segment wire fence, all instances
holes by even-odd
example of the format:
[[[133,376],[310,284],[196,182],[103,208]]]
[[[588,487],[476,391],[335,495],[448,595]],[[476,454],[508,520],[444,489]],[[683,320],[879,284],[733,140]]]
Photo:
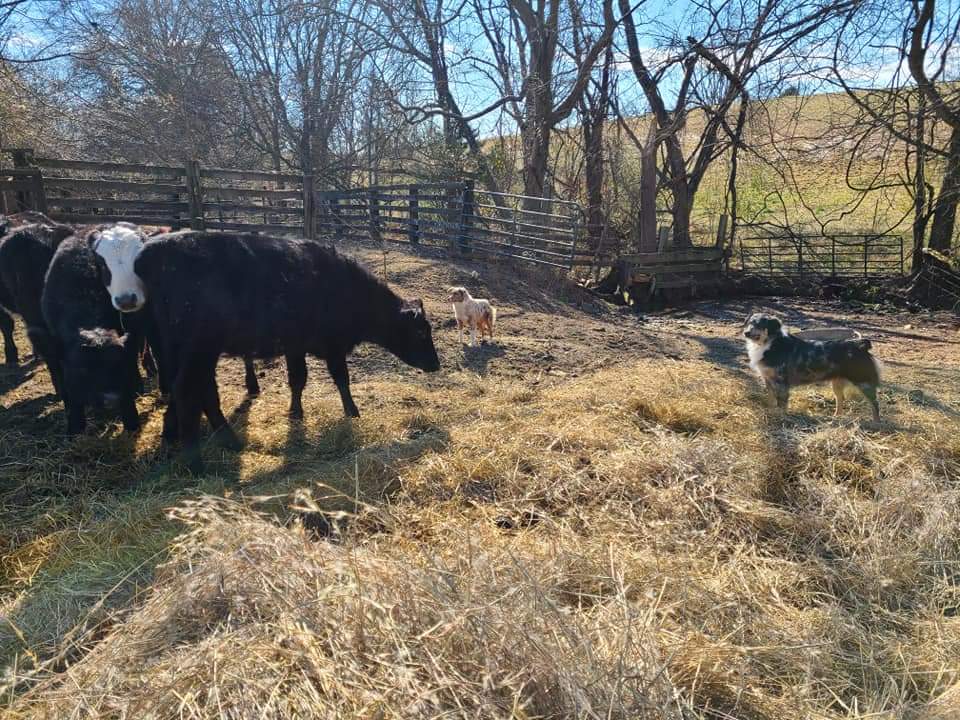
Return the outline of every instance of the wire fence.
[[[794,235],[748,235],[739,239],[740,270],[747,273],[772,276],[787,276],[799,279],[833,278],[869,278],[904,274],[908,268],[903,239],[900,235],[876,234]]]

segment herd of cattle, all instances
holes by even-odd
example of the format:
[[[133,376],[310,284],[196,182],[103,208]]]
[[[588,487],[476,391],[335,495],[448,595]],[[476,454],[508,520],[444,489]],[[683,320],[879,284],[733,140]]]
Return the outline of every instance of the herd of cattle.
[[[94,227],[70,227],[33,212],[0,218],[0,323],[7,364],[19,362],[11,317],[3,308],[22,316],[36,355],[47,364],[55,390],[66,406],[68,433],[83,432],[87,406],[116,406],[126,430],[135,432],[139,423],[134,397],[143,390],[140,363],[149,374],[156,373],[160,390],[169,397],[163,421],[163,441],[181,443],[184,461],[193,472],[203,471],[199,448],[200,418],[205,414],[217,437],[226,447],[239,449],[240,443],[221,411],[215,370],[221,353],[245,357],[248,392],[259,392],[251,358],[285,357],[293,416],[302,415],[301,399],[307,376],[306,353],[325,360],[348,417],[360,415],[350,391],[346,357],[363,341],[377,344],[412,366],[431,373],[441,367],[421,300],[405,301],[360,265],[318,242],[253,235],[184,231],[149,234],[128,222]]]

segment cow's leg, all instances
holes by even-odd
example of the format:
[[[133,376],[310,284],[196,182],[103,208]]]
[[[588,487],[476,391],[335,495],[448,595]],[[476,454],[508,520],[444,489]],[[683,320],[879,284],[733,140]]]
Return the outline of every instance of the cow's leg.
[[[17,365],[19,361],[18,352],[13,335],[14,329],[14,322],[12,317],[4,310],[0,307],[0,328],[4,341],[5,362],[9,365]]]
[[[288,353],[285,357],[291,399],[289,413],[292,418],[303,418],[302,396],[307,378],[307,370],[304,353]]]
[[[47,366],[55,392],[60,398],[64,397],[64,373],[60,359],[49,333],[45,327],[35,326],[28,326],[28,336],[34,349],[35,354],[44,361]]]
[[[174,385],[172,401],[176,403],[176,419],[178,423],[179,437],[182,444],[182,456],[184,463],[192,473],[197,474],[204,472],[200,449],[199,432],[201,415],[208,398],[209,356],[203,355],[192,355],[182,358]],[[217,359],[214,355],[214,367]]]
[[[121,400],[120,411],[125,432],[132,434],[136,432],[140,429],[140,421],[135,402],[134,396],[126,392],[125,395]]]
[[[345,415],[349,417],[359,417],[360,413],[351,395],[349,384],[349,374],[345,356],[329,357],[326,361],[328,370],[337,387],[340,394]]]
[[[72,435],[82,434],[86,428],[85,407],[82,401],[65,400],[65,405],[67,416],[67,434]]]
[[[161,395],[165,396],[170,394],[172,379],[175,375],[175,355],[172,348],[164,342],[157,329],[156,320],[152,317],[147,317],[144,335],[157,369],[158,385]]]
[[[67,435],[77,435],[83,433],[86,426],[86,411],[87,397],[84,386],[85,379],[73,372],[68,367],[64,377],[63,394],[63,399],[67,420]]]
[[[177,407],[176,396],[173,390],[179,375],[181,365],[179,348],[172,343],[161,343],[162,352],[160,357],[159,376],[159,383],[162,393],[168,395],[168,401],[163,420],[162,439],[165,444],[173,444],[179,441],[179,412]]]
[[[204,385],[205,390],[203,398],[203,411],[210,423],[217,441],[221,446],[231,450],[238,451],[242,449],[243,444],[237,436],[222,412],[216,378],[216,369],[217,357],[211,363],[207,363],[207,374]]]
[[[248,395],[255,397],[260,394],[260,389],[252,356],[244,356],[245,378],[245,384]]]

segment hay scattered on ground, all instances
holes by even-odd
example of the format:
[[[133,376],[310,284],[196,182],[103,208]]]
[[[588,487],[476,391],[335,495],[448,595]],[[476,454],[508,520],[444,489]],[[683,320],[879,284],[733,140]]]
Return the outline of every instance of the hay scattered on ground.
[[[158,452],[159,413],[152,413],[141,437],[127,442],[112,422],[76,442],[55,435],[56,410],[36,414],[38,374],[2,396],[36,423],[0,423],[0,566],[5,718],[425,718],[937,718],[960,718],[960,460],[959,383],[943,379],[915,393],[926,366],[912,357],[888,364],[883,421],[874,425],[859,402],[835,421],[827,387],[803,390],[785,417],[762,407],[762,393],[744,371],[702,359],[642,359],[616,356],[612,368],[491,379],[468,366],[433,377],[366,369],[356,388],[363,419],[345,422],[326,379],[313,377],[303,424],[288,421],[282,363],[267,367],[262,398],[244,403],[238,365],[226,364],[221,374],[224,402],[248,448],[240,455],[207,448],[210,476],[186,478]]]

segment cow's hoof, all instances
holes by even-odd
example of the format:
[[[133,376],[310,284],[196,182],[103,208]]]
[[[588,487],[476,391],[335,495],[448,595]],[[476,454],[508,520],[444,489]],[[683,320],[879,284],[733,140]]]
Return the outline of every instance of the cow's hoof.
[[[304,412],[302,407],[290,407],[288,414],[291,419],[298,420],[302,420],[304,416]]]
[[[184,450],[180,455],[181,462],[188,472],[194,475],[203,475],[205,470],[199,447],[194,447]]]
[[[214,441],[221,447],[238,453],[243,447],[243,443],[235,433],[227,424],[216,430],[213,436]]]

